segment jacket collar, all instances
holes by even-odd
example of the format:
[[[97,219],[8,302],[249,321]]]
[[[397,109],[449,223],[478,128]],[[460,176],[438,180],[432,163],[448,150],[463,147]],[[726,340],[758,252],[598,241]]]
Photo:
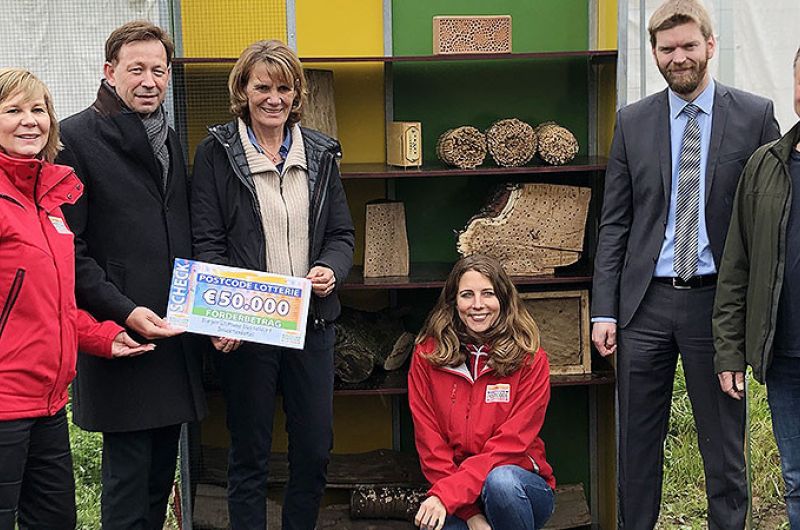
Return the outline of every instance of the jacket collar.
[[[770,149],[779,159],[785,162],[788,162],[795,147],[800,141],[800,120],[781,138],[774,143]]]
[[[114,88],[108,84],[107,80],[103,79],[97,93],[97,97],[92,106],[96,111],[104,117],[112,117],[123,113],[130,114],[136,114],[127,107],[119,97]]]
[[[276,166],[267,156],[260,153],[252,144],[246,145],[250,140],[247,131],[247,125],[241,118],[237,118],[238,139],[244,151],[251,173],[261,173],[267,171],[272,171],[279,173]],[[300,125],[296,124],[291,127],[289,131],[291,135],[291,146],[284,162],[284,170],[288,170],[292,167],[298,167],[307,171],[306,155]]]
[[[21,204],[33,201],[48,212],[64,204],[74,204],[83,193],[83,186],[70,167],[52,164],[39,159],[23,159],[11,157],[0,151],[0,173],[4,174],[6,178],[0,179],[0,193],[8,196]]]
[[[121,152],[125,153],[137,161],[150,177],[148,188],[156,197],[161,197],[163,176],[162,170],[156,158],[139,114],[127,108],[117,94],[113,87],[103,80],[98,90],[97,97],[91,108],[103,118],[102,126],[98,134],[102,135],[106,140]],[[177,155],[168,135],[167,145],[170,150],[171,165],[170,172],[174,169],[174,162]],[[168,183],[168,196],[174,179],[169,178]]]
[[[468,356],[466,361],[456,366],[443,366],[438,368],[442,370],[453,374],[463,378],[473,383],[486,373],[493,372],[493,370],[488,364],[489,347],[486,345],[477,346],[472,344],[467,344],[464,348]]]

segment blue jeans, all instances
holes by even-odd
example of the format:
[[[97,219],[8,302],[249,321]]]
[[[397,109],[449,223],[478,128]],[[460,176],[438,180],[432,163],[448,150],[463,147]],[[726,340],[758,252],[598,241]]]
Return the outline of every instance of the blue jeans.
[[[772,416],[773,429],[781,459],[782,473],[785,485],[785,498],[791,530],[800,530],[800,418],[797,413],[800,408],[800,358],[776,356],[773,360],[766,377],[769,404]]]
[[[487,477],[481,492],[481,499],[485,516],[493,529],[537,530],[545,524],[552,514],[554,507],[554,492],[539,475],[514,465],[505,465],[493,469]],[[465,521],[453,515],[449,515],[442,530],[464,530],[468,528]]]

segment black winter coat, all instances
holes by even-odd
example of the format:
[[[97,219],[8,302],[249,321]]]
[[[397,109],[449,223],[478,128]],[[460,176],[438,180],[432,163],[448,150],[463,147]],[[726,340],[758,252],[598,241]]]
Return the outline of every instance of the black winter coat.
[[[196,260],[262,271],[266,269],[265,237],[254,183],[238,133],[237,120],[209,128],[210,135],[200,143],[196,151],[193,175],[192,200],[193,249]],[[352,265],[354,248],[354,228],[339,173],[337,158],[341,156],[339,143],[317,131],[301,128],[307,161],[311,213],[309,217],[309,266],[323,265],[334,271],[337,289],[346,278]],[[335,289],[327,298],[312,297],[309,321],[323,325],[337,318],[342,309]]]
[[[63,209],[68,222],[75,235],[76,249],[76,297],[78,305],[101,320],[110,319],[124,326],[126,318],[136,306],[146,306],[163,317],[166,312],[173,259],[191,256],[191,234],[189,204],[189,188],[184,158],[176,133],[170,129],[168,140],[171,164],[166,194],[162,193],[162,174],[139,116],[123,107],[111,88],[102,85],[93,106],[61,122],[61,135],[65,147],[58,157],[58,162],[72,167],[85,185],[85,192],[76,205]],[[84,354],[79,355],[77,377],[73,385],[74,421],[82,428],[93,431],[120,432],[154,428],[199,420],[205,413],[199,338],[186,335],[157,341],[155,351],[131,358],[103,359]]]

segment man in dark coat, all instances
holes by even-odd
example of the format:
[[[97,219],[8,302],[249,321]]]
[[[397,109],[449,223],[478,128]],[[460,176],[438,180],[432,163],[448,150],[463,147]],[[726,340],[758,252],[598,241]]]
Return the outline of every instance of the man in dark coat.
[[[745,405],[720,391],[714,367],[711,319],[717,272],[730,219],[732,199],[745,161],[759,146],[780,136],[771,101],[715,82],[706,68],[717,47],[709,15],[699,0],[666,0],[653,14],[648,28],[654,59],[669,88],[619,110],[605,180],[605,191],[595,263],[592,306],[593,341],[601,355],[617,354],[617,378],[619,422],[618,469],[619,527],[628,530],[651,530],[656,524],[660,506],[664,441],[666,437],[675,368],[680,354],[698,436],[698,445],[704,463],[709,530],[743,530],[749,503],[744,453]]]
[[[76,294],[78,305],[102,319],[111,319],[127,327],[134,335],[156,343],[155,351],[134,358],[107,360],[81,354],[73,390],[75,423],[84,429],[103,432],[102,525],[105,530],[135,528],[161,529],[165,518],[166,504],[174,476],[181,423],[198,421],[205,413],[199,350],[191,345],[191,337],[181,336],[164,321],[174,257],[191,257],[191,235],[188,199],[189,194],[185,163],[176,133],[168,127],[162,104],[167,88],[174,45],[164,30],[142,21],[125,24],[111,34],[106,43],[105,78],[91,107],[62,122],[63,149],[58,162],[72,166],[86,187],[82,198],[65,213],[76,239]]]

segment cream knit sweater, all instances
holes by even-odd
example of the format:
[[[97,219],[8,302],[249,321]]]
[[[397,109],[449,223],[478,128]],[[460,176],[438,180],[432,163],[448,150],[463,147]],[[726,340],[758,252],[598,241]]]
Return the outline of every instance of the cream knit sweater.
[[[239,135],[254,182],[259,203],[266,243],[266,259],[267,271],[280,274],[303,277],[308,273],[309,229],[309,212],[310,208],[306,158],[300,126],[296,124],[291,128],[292,144],[283,166],[283,174],[279,173],[274,163],[265,155],[258,152],[249,139],[245,123],[239,118],[238,123]]]

